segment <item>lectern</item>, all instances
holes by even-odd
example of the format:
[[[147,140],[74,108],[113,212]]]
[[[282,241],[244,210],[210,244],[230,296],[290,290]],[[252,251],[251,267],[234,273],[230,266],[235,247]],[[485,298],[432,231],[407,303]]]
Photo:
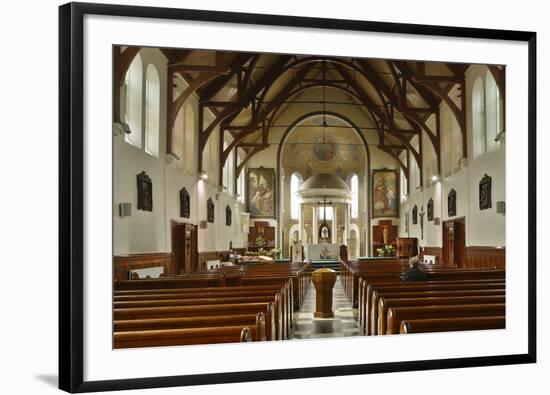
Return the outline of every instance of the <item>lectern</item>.
[[[334,317],[333,306],[332,304],[333,300],[333,288],[335,284],[337,276],[334,270],[327,268],[320,268],[322,269],[315,270],[312,275],[312,279],[316,292],[316,309],[314,313],[314,317],[319,318],[329,318]]]

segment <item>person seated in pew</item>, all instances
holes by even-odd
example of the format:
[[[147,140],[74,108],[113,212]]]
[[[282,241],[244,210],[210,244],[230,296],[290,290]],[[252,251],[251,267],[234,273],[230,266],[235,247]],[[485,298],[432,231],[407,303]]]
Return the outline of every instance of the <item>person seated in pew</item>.
[[[400,280],[402,282],[425,281],[428,279],[428,275],[419,268],[419,260],[418,256],[416,256],[411,258],[409,262],[410,268],[401,275]]]

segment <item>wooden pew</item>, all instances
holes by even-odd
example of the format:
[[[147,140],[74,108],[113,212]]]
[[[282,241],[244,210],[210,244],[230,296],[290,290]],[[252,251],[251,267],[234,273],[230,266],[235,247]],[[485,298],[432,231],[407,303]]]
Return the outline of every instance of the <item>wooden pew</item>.
[[[504,288],[504,283],[499,281],[473,280],[461,280],[449,282],[445,281],[437,282],[419,282],[409,283],[371,284],[367,285],[364,297],[364,305],[360,307],[364,310],[363,317],[364,321],[363,323],[369,335],[372,325],[370,321],[372,308],[377,308],[377,303],[374,303],[374,292],[402,292],[425,291],[439,291],[462,290],[500,289]]]
[[[489,317],[476,317],[454,318],[435,318],[429,319],[407,320],[401,322],[399,334],[402,334],[455,331],[476,330],[497,329],[505,329],[505,316],[491,316]]]
[[[263,313],[266,320],[267,333],[272,334],[268,337],[272,339],[282,339],[282,327],[281,320],[276,320],[276,317],[281,317],[275,313],[275,303],[268,302],[268,303],[225,304],[209,305],[180,306],[137,308],[114,309],[114,321],[152,319],[166,319],[196,317],[219,316]]]
[[[433,306],[454,305],[465,304],[463,305],[480,304],[486,304],[505,303],[505,298],[504,293],[495,295],[475,296],[469,295],[446,297],[430,297],[424,296],[413,298],[402,298],[390,299],[384,298],[379,301],[378,315],[373,315],[371,319],[372,326],[371,331],[371,335],[381,335],[386,333],[387,329],[387,322],[388,312],[390,308],[399,307],[410,307]]]
[[[360,278],[359,287],[358,319],[360,328],[364,329],[367,334],[371,331],[367,323],[370,319],[370,313],[372,306],[372,293],[375,287],[400,287],[400,289],[405,286],[408,287],[401,292],[412,292],[415,291],[420,292],[425,291],[419,288],[415,289],[411,287],[418,287],[422,285],[433,285],[446,284],[444,285],[473,283],[486,284],[499,281],[496,281],[491,279],[469,280],[458,280],[436,281],[429,281],[409,283],[384,282],[367,283],[364,278]],[[393,291],[386,291],[389,292],[400,292],[400,291],[395,290]],[[387,292],[383,290],[380,292]]]
[[[215,327],[176,329],[118,332],[114,332],[114,348],[125,348],[148,347],[183,345],[223,343],[240,342],[248,342],[261,337],[262,328],[254,326],[226,326],[222,327]],[[265,326],[263,329],[265,334]]]
[[[460,305],[429,306],[413,307],[393,307],[388,309],[387,318],[387,335],[395,334],[399,333],[400,329],[401,321],[419,319],[448,318],[482,317],[493,316],[505,316],[505,303],[497,304],[482,304]]]

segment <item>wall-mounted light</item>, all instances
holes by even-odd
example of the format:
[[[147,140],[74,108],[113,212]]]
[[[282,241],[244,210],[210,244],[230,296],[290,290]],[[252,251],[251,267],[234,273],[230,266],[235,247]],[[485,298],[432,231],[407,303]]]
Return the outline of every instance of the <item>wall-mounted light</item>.
[[[440,180],[440,176],[438,175],[433,175],[431,178],[432,182],[438,182]]]
[[[208,180],[208,175],[204,170],[199,173],[199,180],[206,181]]]

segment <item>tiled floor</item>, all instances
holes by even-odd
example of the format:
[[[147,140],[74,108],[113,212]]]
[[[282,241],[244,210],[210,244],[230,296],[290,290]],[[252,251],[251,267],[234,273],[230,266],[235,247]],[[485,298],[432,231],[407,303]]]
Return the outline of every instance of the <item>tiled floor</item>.
[[[315,289],[312,283],[308,289],[302,306],[300,310],[294,313],[294,330],[293,339],[300,339],[332,337],[353,336],[359,335],[357,317],[358,311],[352,307],[345,296],[340,280],[338,279],[333,290],[333,308],[336,315],[332,318],[316,318],[312,315],[315,310]]]

